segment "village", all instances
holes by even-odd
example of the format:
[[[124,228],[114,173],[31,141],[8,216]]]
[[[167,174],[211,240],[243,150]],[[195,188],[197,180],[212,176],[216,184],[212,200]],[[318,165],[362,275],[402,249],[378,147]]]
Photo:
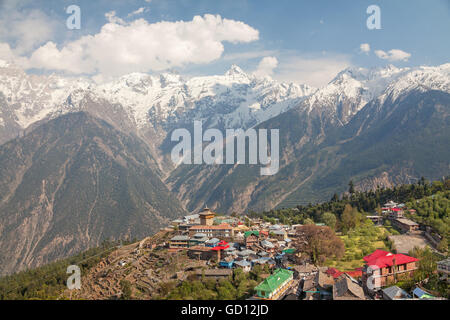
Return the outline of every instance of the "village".
[[[365,264],[353,270],[342,271],[332,267],[317,267],[292,245],[297,241],[302,229],[302,225],[292,225],[272,224],[259,219],[251,219],[247,217],[239,217],[219,216],[206,207],[202,212],[173,221],[171,229],[174,236],[165,244],[170,252],[186,251],[189,258],[196,261],[206,261],[207,268],[198,273],[199,277],[217,279],[230,277],[236,267],[248,273],[257,265],[266,266],[271,271],[259,285],[254,288],[255,295],[249,299],[276,300],[288,299],[293,300],[356,300],[385,299],[389,300],[416,299],[444,299],[433,295],[418,286],[409,293],[392,284],[398,279],[412,277],[417,267],[418,260],[402,252],[394,253],[378,249],[364,257]],[[402,231],[402,236],[416,237],[419,232],[419,224],[404,217],[404,205],[390,201],[383,206],[381,215],[366,217],[379,224],[384,219],[389,219],[395,227]],[[450,258],[438,263],[438,272],[442,275],[442,279],[448,283],[448,274],[450,270]]]
[[[384,248],[376,248],[363,257],[360,265],[343,269],[325,263],[321,264],[314,263],[308,254],[304,252],[299,244],[309,245],[303,236],[308,225],[286,225],[244,215],[222,216],[205,207],[200,213],[186,216],[176,220],[155,235],[118,249],[92,270],[83,280],[84,285],[78,293],[67,292],[68,297],[74,299],[99,299],[124,298],[124,290],[130,291],[125,298],[140,299],[164,299],[176,288],[186,282],[194,281],[219,283],[233,278],[237,274],[258,274],[258,281],[249,289],[245,299],[252,300],[440,300],[445,299],[436,292],[425,289],[422,283],[418,283],[410,290],[406,291],[396,285],[400,281],[412,278],[419,267],[419,259],[407,254],[407,246],[402,250],[388,251]],[[381,227],[382,219],[388,220],[402,233],[388,237],[411,237],[426,239],[418,224],[406,218],[404,205],[389,201],[382,209],[381,214],[365,217]],[[450,258],[438,262],[434,273],[438,274],[441,282],[449,284]],[[318,222],[313,226],[319,230],[329,228]],[[428,246],[432,248],[433,241],[427,241]]]

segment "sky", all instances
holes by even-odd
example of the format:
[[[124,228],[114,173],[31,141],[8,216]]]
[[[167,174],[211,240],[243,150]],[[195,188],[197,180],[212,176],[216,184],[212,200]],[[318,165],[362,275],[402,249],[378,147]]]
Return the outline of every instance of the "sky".
[[[281,81],[303,83],[318,87],[326,85],[339,72],[348,67],[381,67],[391,63],[398,67],[441,64],[450,62],[450,0],[385,0],[381,1],[325,0],[310,1],[294,0],[102,0],[95,1],[74,0],[0,0],[0,59],[14,62],[31,72],[56,72],[76,76],[88,76],[99,82],[133,72],[160,73],[170,70],[188,76],[223,74],[235,63],[245,71],[262,77],[268,76]],[[369,29],[366,22],[374,13],[366,11],[371,4],[380,8],[380,29]],[[66,12],[73,5],[79,6],[80,19],[71,19],[75,11]],[[79,21],[79,28],[69,29],[67,25],[68,18],[72,23]]]

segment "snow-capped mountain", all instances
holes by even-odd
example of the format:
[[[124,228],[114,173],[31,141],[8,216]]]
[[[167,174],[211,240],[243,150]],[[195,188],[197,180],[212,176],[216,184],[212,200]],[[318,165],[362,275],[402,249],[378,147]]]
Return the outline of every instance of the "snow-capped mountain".
[[[96,111],[96,115],[104,113],[106,118],[115,112],[118,117],[125,117],[137,131],[147,127],[160,126],[168,130],[178,125],[189,124],[194,120],[203,120],[208,127],[235,128],[248,128],[259,124],[297,107],[307,112],[323,114],[332,123],[344,125],[371,100],[391,96],[395,98],[405,91],[419,88],[449,91],[449,75],[450,63],[435,67],[397,68],[391,65],[384,68],[367,69],[363,68],[349,68],[341,72],[325,87],[318,89],[294,83],[281,83],[268,77],[262,78],[246,73],[235,65],[223,75],[196,77],[188,79],[173,73],[164,73],[159,76],[139,73],[133,73],[104,84],[97,84],[89,79],[77,79],[55,75],[42,75],[28,74],[18,67],[4,61],[0,61],[0,143],[7,141],[34,123],[70,112],[82,110],[87,111],[93,110],[93,104],[101,105],[101,111]]]
[[[402,94],[418,88],[429,90],[433,89],[450,92],[450,64],[445,64],[440,66],[434,67],[400,68],[390,65],[384,68],[375,68],[371,69],[363,68],[348,68],[339,73],[328,85],[318,90],[302,103],[302,108],[308,112],[320,112],[325,114],[330,117],[332,122],[337,122],[341,124],[346,124],[359,111],[369,102],[376,98],[385,99],[388,95],[395,99]]]
[[[256,125],[284,112],[297,105],[307,96],[316,90],[306,85],[280,83],[269,78],[259,79],[242,71],[239,67],[233,66],[224,76],[195,77],[185,81],[180,75],[164,73],[157,77],[145,74],[134,73],[123,77],[116,81],[98,86],[92,91],[96,96],[109,101],[120,104],[126,108],[139,127],[147,126],[148,122],[168,125],[192,121],[192,119],[204,119],[210,126],[219,125],[227,127],[242,127],[246,128]]]
[[[74,79],[53,75],[30,75],[14,65],[3,62],[0,65],[0,92],[4,97],[6,106],[2,106],[1,125],[6,118],[11,118],[16,126],[23,129],[40,120],[79,110],[86,110],[86,100],[114,105],[120,105],[138,129],[153,124],[168,126],[181,122],[187,122],[197,119],[208,120],[209,125],[221,125],[229,127],[251,127],[269,119],[296,106],[307,96],[317,89],[304,85],[280,83],[269,78],[261,79],[245,73],[238,66],[233,66],[225,75],[193,78],[186,80],[176,74],[165,73],[158,76],[138,73],[129,74],[111,82],[98,85],[87,79]]]

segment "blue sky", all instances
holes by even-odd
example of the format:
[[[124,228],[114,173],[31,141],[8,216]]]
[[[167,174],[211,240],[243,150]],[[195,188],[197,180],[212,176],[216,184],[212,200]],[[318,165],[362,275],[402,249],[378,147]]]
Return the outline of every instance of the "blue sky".
[[[450,1],[443,0],[427,1],[396,0],[376,1],[360,1],[238,0],[130,0],[71,1],[52,0],[20,1],[0,0],[0,26],[19,24],[26,25],[31,20],[44,29],[30,27],[35,33],[36,40],[31,36],[31,32],[0,32],[0,43],[4,44],[0,55],[13,55],[19,59],[29,59],[36,50],[50,41],[54,43],[57,48],[42,50],[32,59],[22,62],[31,68],[47,70],[54,68],[62,72],[77,73],[105,73],[105,69],[91,61],[83,61],[87,66],[78,70],[62,63],[47,63],[41,54],[55,52],[63,59],[73,59],[73,54],[63,58],[63,48],[80,38],[99,34],[103,26],[108,23],[105,13],[114,11],[119,25],[130,23],[137,19],[144,19],[148,25],[160,22],[192,21],[194,16],[209,14],[234,21],[234,25],[227,29],[227,41],[218,40],[220,35],[206,35],[205,39],[214,39],[210,47],[222,44],[223,50],[209,52],[207,43],[200,46],[194,34],[190,33],[191,41],[187,46],[192,45],[205,54],[204,61],[195,57],[183,59],[177,57],[166,65],[186,75],[219,74],[225,72],[234,62],[250,73],[260,69],[279,80],[311,83],[316,86],[325,84],[339,70],[349,66],[374,67],[392,63],[397,66],[437,65],[449,62]],[[81,8],[81,30],[67,30],[65,8],[73,3]],[[381,10],[381,30],[369,30],[366,25],[368,5],[377,4]],[[129,71],[161,72],[164,67],[148,62],[143,71],[132,67]],[[157,34],[149,32],[148,38],[144,32],[140,41],[145,42],[156,37],[164,37],[164,31]],[[129,70],[113,59],[119,66],[112,75],[119,75]],[[361,52],[360,44],[367,44],[371,51]],[[239,37],[239,22],[247,26]],[[266,57],[275,58],[264,65],[260,62]],[[156,54],[153,46],[141,49],[152,51],[149,55]],[[397,50],[401,55],[390,54],[390,50]],[[130,14],[142,7],[140,14]],[[96,52],[93,59],[102,59]],[[256,40],[252,30],[258,33]],[[97,51],[102,46],[95,44]],[[74,58],[73,65],[80,61]],[[43,24],[48,24],[48,28],[43,28]]]

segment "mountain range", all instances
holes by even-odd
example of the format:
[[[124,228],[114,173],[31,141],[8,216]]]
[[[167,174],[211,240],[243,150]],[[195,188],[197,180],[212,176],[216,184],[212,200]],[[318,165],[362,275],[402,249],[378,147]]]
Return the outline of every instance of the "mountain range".
[[[292,206],[329,199],[335,193],[345,192],[350,179],[361,190],[412,182],[423,176],[436,180],[450,173],[450,63],[434,67],[399,68],[389,65],[384,68],[349,68],[341,72],[326,86],[318,88],[292,83],[281,83],[268,77],[260,78],[234,66],[223,75],[186,78],[174,73],[165,73],[158,76],[134,73],[107,83],[97,84],[89,79],[77,79],[55,75],[39,75],[27,73],[11,63],[0,61],[0,272],[8,273],[54,260],[97,245],[103,240],[127,237],[141,237],[156,230],[172,219],[188,212],[196,212],[206,205],[222,213],[242,212]],[[273,176],[260,176],[257,165],[174,165],[169,158],[173,144],[169,138],[176,128],[191,128],[194,120],[202,120],[205,128],[259,128],[280,130],[280,172]]]

